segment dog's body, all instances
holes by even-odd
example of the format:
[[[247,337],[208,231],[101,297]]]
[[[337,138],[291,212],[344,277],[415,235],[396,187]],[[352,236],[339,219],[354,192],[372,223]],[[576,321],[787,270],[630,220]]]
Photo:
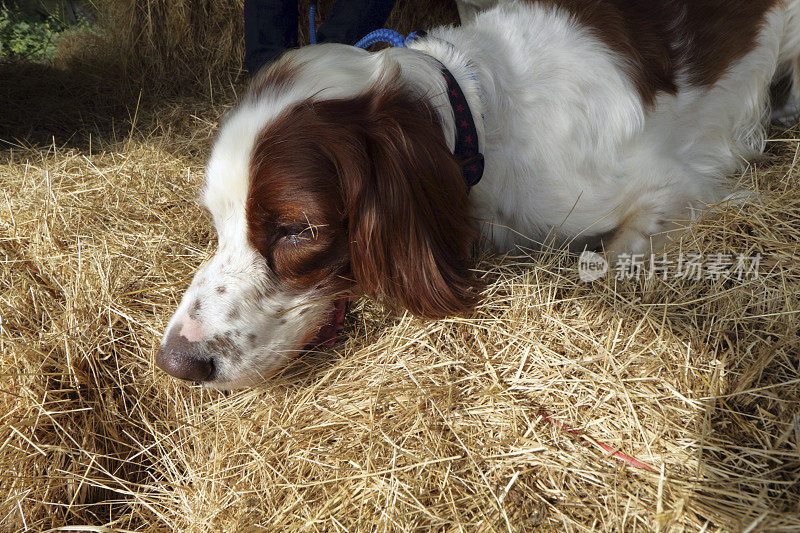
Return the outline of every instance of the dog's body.
[[[217,255],[200,269],[169,325],[157,362],[174,375],[223,387],[247,385],[275,372],[306,345],[330,316],[334,301],[347,291],[380,299],[423,316],[437,317],[470,309],[477,299],[468,257],[478,224],[498,250],[544,242],[581,243],[599,240],[615,252],[646,253],[673,225],[732,192],[723,178],[740,168],[746,158],[762,151],[771,82],[781,76],[789,97],[780,114],[794,112],[798,101],[797,61],[800,56],[800,0],[541,0],[499,5],[463,27],[435,29],[409,46],[372,53],[342,45],[320,45],[293,51],[254,80],[249,95],[223,122],[208,167],[204,201],[214,218],[221,246]],[[466,95],[486,162],[483,180],[468,195],[453,153],[455,125],[440,65],[452,72]]]

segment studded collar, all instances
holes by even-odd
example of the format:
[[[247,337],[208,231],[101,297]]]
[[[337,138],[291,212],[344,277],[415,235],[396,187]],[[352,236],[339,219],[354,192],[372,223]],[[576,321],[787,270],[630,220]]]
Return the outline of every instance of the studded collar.
[[[478,133],[473,116],[463,92],[452,73],[442,64],[441,69],[447,88],[447,95],[452,108],[455,122],[455,143],[453,153],[459,160],[466,185],[470,188],[478,183],[482,177],[484,169],[484,155],[479,151]]]

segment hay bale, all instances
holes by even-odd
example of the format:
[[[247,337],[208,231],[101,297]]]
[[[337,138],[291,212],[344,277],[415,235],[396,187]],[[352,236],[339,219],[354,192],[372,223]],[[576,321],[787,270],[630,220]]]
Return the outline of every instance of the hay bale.
[[[248,81],[243,68],[242,0],[207,2],[195,0],[105,0],[98,3],[99,17],[96,27],[68,32],[59,38],[57,54],[52,64],[0,63],[0,139],[45,145],[53,143],[86,149],[91,137],[120,138],[129,134],[132,119],[163,113],[163,108],[176,100],[198,99],[203,102],[230,103]],[[458,21],[453,1],[430,3],[422,0],[410,0],[397,3],[386,25],[407,33],[414,30]],[[307,12],[309,3],[305,0],[300,3],[299,35],[301,44],[308,44]],[[320,4],[320,21],[324,19],[334,0],[322,0]],[[148,124],[160,124],[159,120],[141,120]]]
[[[193,0],[107,0],[101,4],[105,19],[103,36],[104,54],[119,59],[128,78],[134,83],[143,85],[150,90],[155,86],[161,90],[199,90],[207,93],[242,80],[245,76],[243,69],[244,48],[243,43],[243,0],[212,2]],[[386,26],[407,33],[417,29],[458,22],[454,1],[432,3],[421,0],[397,2]],[[309,0],[299,1],[298,33],[301,46],[309,43],[307,20]],[[333,4],[333,0],[319,1],[319,21],[324,23],[324,18]]]
[[[210,225],[192,202],[219,109],[165,111],[164,123],[143,125],[142,130],[168,132],[100,143],[91,153],[74,149],[8,149],[0,155],[2,283],[0,435],[4,523],[37,530],[78,524],[107,525],[124,529],[235,530],[254,524],[281,528],[356,529],[379,528],[554,529],[738,529],[789,530],[800,526],[798,474],[798,299],[800,283],[797,217],[800,209],[794,154],[800,138],[775,141],[772,164],[754,167],[742,177],[765,196],[764,204],[730,208],[697,224],[670,253],[762,253],[762,273],[757,281],[659,280],[580,282],[572,262],[558,256],[492,258],[483,263],[489,297],[473,317],[431,322],[392,316],[363,301],[349,317],[346,337],[327,355],[305,358],[260,390],[218,393],[178,383],[153,368],[159,336],[195,268],[214,248]],[[615,450],[653,467],[653,472],[617,459]],[[169,122],[174,115],[197,117],[182,125]],[[583,437],[547,420],[560,421],[580,430]]]

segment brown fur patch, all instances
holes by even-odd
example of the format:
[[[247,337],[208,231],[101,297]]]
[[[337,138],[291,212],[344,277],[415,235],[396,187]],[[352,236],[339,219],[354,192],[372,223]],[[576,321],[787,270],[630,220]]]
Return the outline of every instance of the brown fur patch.
[[[690,81],[694,84],[704,86],[713,84],[726,73],[731,64],[753,50],[757,43],[758,34],[766,15],[780,0],[683,0],[686,11],[686,34],[678,37],[690,37],[688,42],[685,38],[680,50],[688,59],[687,64],[690,74]]]
[[[710,86],[717,82],[736,60],[740,59],[756,46],[759,29],[766,14],[780,0],[529,0],[539,4],[557,7],[570,13],[583,25],[591,29],[610,49],[624,57],[628,62],[627,72],[637,89],[645,105],[653,105],[658,94],[663,92],[673,94],[677,91],[676,74],[681,69],[687,70],[689,83],[698,86]]]
[[[251,188],[247,208],[250,241],[267,259],[279,280],[292,287],[337,290],[356,288],[365,294],[422,316],[439,317],[467,311],[478,300],[474,288],[479,285],[469,269],[471,244],[475,235],[460,167],[448,149],[437,116],[425,101],[414,97],[401,88],[375,89],[353,99],[300,102],[264,128],[257,141],[251,166]],[[311,228],[304,239],[285,238],[306,227]]]

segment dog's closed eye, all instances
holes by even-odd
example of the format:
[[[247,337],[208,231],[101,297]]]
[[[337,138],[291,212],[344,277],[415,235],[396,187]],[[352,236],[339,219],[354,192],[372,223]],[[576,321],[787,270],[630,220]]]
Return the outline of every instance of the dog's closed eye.
[[[309,223],[298,224],[280,225],[278,228],[278,235],[280,240],[291,244],[298,245],[315,240],[318,237],[320,229],[325,225],[316,225]]]
[[[295,245],[299,244],[314,237],[308,232],[306,227],[295,225],[291,225],[289,226],[280,226],[278,229],[279,240]]]

